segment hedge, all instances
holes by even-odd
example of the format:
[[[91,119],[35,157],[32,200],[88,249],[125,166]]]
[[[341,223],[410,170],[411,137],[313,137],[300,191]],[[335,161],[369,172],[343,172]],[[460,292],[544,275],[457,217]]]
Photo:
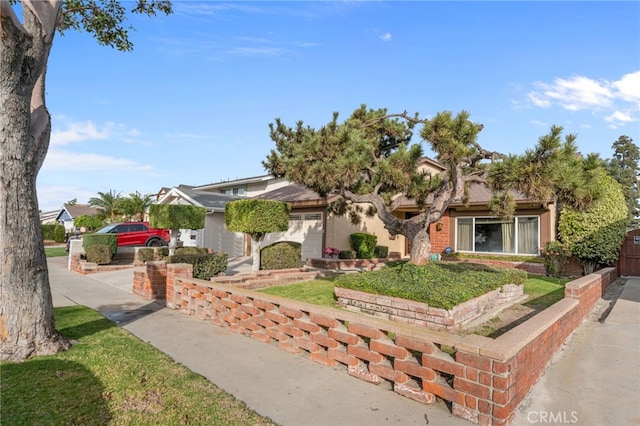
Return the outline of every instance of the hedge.
[[[266,247],[261,250],[260,270],[272,270],[278,269],[301,268],[301,244],[294,242],[278,242]]]
[[[189,205],[182,205],[154,204],[149,207],[150,225],[152,228],[167,229],[201,229],[205,227],[206,208],[202,207]]]
[[[228,263],[228,254],[220,252],[221,253],[201,254],[178,254],[166,257],[169,263],[188,263],[193,265],[193,278],[208,280],[217,275],[226,271]]]
[[[117,234],[104,233],[94,233],[92,234],[85,234],[82,239],[83,243],[83,247],[86,253],[88,252],[88,248],[95,245],[105,245],[111,248],[112,259],[117,252],[117,244],[118,238]]]
[[[99,265],[105,265],[111,263],[112,256],[111,255],[111,246],[107,245],[94,244],[89,246],[86,250],[86,255],[88,263],[89,262],[95,263]]]
[[[43,236],[43,240],[52,240],[58,243],[62,243],[66,241],[65,240],[66,235],[64,226],[57,224],[46,224],[42,226]]]
[[[274,232],[282,232],[287,230],[289,225],[289,215],[291,208],[290,204],[276,201],[252,199],[246,200],[239,200],[227,203],[225,210],[225,224],[228,231],[235,232],[240,232],[250,234],[264,234]]]
[[[374,252],[377,242],[377,237],[374,235],[366,233],[354,233],[350,235],[350,241],[351,247],[356,253],[356,258],[363,259],[369,259],[374,257]]]

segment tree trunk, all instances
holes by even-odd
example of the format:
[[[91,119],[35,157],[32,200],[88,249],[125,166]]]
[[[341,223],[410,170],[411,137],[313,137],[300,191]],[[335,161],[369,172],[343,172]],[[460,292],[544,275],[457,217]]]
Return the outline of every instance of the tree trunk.
[[[411,239],[410,263],[418,265],[422,265],[426,264],[429,260],[430,253],[431,249],[430,237],[428,231],[428,224],[421,228]]]
[[[260,244],[263,238],[261,238],[251,235],[251,241],[252,241],[251,245],[252,255],[252,273],[257,273],[260,268]]]
[[[0,35],[0,182],[0,361],[20,361],[36,355],[52,354],[70,348],[70,342],[55,331],[54,314],[36,192],[36,179],[48,148],[50,133],[50,118],[44,103],[44,89],[45,67],[52,40],[52,28],[47,32],[30,9],[25,9],[25,24],[33,33],[28,33],[20,25],[8,2],[1,2],[0,13],[2,31]],[[57,12],[47,2],[34,5],[42,17],[49,12]]]
[[[178,238],[180,231],[179,229],[170,229],[170,234],[169,251],[169,255],[172,256],[176,253],[175,252],[177,246]]]

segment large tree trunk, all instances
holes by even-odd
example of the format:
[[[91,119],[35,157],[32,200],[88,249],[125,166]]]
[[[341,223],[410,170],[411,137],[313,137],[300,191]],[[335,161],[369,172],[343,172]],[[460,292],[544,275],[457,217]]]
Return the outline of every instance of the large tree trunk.
[[[261,242],[265,236],[263,234],[257,235],[251,234],[251,240],[252,262],[252,273],[257,273],[260,268],[260,248]]]
[[[418,265],[424,265],[431,259],[429,258],[431,249],[430,237],[428,231],[428,224],[414,235],[411,239],[410,264],[411,263]]]
[[[40,2],[25,4],[24,27],[20,25],[8,2],[2,1],[0,8],[0,103],[2,107],[0,115],[0,360],[20,361],[33,356],[55,353],[68,348],[71,344],[55,331],[54,315],[36,193],[36,179],[48,148],[50,133],[50,118],[44,103],[44,89],[45,67],[52,41],[53,25],[43,26],[42,21],[58,10],[50,3]]]

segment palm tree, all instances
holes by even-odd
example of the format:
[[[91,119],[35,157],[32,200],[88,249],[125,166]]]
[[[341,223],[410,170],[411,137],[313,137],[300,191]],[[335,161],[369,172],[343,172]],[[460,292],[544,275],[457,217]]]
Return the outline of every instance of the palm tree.
[[[98,192],[98,197],[94,197],[90,198],[88,204],[95,207],[101,209],[105,217],[106,217],[113,221],[116,215],[119,214],[119,205],[121,198],[120,193],[110,189],[108,193]]]
[[[128,197],[121,199],[118,205],[120,211],[125,215],[136,220],[142,221],[148,208],[153,202],[153,196],[150,194],[141,195],[137,190],[135,193],[130,193]]]

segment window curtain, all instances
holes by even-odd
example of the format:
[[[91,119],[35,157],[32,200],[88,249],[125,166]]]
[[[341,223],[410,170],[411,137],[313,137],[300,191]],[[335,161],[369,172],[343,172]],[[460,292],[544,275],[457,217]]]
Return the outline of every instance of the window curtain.
[[[473,241],[472,237],[473,233],[473,219],[458,219],[457,236],[457,251],[473,251]]]
[[[538,218],[518,218],[518,253],[525,254],[538,254]]]
[[[514,248],[515,230],[514,222],[512,221],[510,222],[505,222],[501,224],[502,232],[502,252],[507,253],[513,253],[515,252]]]

